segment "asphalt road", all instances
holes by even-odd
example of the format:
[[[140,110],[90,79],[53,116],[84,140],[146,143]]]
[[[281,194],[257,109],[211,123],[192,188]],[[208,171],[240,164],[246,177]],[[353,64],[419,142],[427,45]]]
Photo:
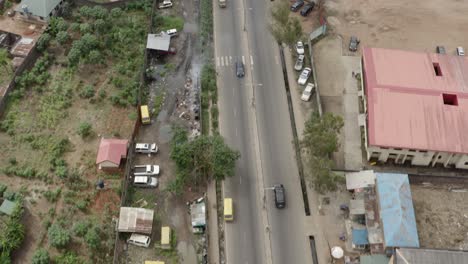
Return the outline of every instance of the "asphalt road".
[[[214,5],[215,52],[219,90],[220,129],[228,144],[242,152],[236,171],[236,176],[227,180],[224,185],[225,197],[232,197],[234,201],[235,221],[225,225],[226,242],[225,248],[227,263],[271,263],[280,264],[284,263],[303,264],[312,263],[308,239],[305,234],[305,216],[298,173],[292,144],[293,140],[278,46],[269,33],[266,18],[270,1],[228,0],[228,7],[223,9]],[[268,188],[279,182],[285,186],[287,203],[286,208],[281,210],[275,208],[273,194]],[[235,76],[234,64],[237,59],[244,61],[246,68],[246,76],[240,79]],[[266,203],[262,200],[265,189]]]

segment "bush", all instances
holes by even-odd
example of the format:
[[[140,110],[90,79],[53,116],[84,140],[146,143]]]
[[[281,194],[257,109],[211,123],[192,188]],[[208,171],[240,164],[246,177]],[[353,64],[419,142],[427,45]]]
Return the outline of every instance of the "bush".
[[[80,264],[84,263],[83,260],[78,257],[75,253],[71,252],[66,252],[56,258],[54,262],[56,264]]]
[[[46,33],[45,33],[43,34],[42,34],[38,41],[36,46],[39,51],[41,51],[41,52],[46,50],[52,38],[50,34]]]
[[[62,179],[63,179],[67,178],[68,174],[68,168],[65,166],[59,166],[55,167],[55,172],[58,177]]]
[[[3,195],[7,189],[7,186],[1,183],[0,184],[0,197],[3,197]]]
[[[69,40],[69,36],[67,32],[65,31],[61,31],[57,33],[56,39],[58,43],[63,45],[64,44]]]
[[[76,236],[81,237],[85,236],[90,226],[90,223],[87,221],[83,221],[81,222],[75,223],[73,227],[73,232]]]
[[[95,250],[99,248],[100,244],[100,238],[99,234],[100,230],[96,227],[88,229],[88,230],[84,238],[85,241],[87,245],[90,249]]]
[[[49,264],[50,262],[50,257],[48,251],[45,249],[41,248],[41,249],[36,250],[33,256],[32,260],[32,264]]]
[[[95,92],[94,87],[90,85],[87,85],[80,91],[79,96],[82,98],[90,98],[94,96],[95,94]]]
[[[79,125],[77,133],[83,138],[85,138],[89,136],[92,132],[92,126],[91,124],[87,122],[84,122]]]
[[[71,239],[70,235],[68,231],[57,224],[53,224],[49,227],[48,232],[48,238],[49,244],[57,248],[63,248],[69,243]]]
[[[61,193],[61,188],[59,188],[54,191],[47,190],[44,194],[43,194],[46,199],[50,202],[56,202],[58,199]]]

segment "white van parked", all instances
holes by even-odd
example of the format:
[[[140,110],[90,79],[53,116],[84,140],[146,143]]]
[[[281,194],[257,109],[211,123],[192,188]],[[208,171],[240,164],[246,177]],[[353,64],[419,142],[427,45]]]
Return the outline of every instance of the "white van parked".
[[[134,245],[148,248],[151,242],[151,238],[149,237],[150,236],[133,233],[127,241],[128,244],[132,244]]]
[[[158,184],[158,182],[157,178],[153,177],[143,176],[135,176],[134,178],[133,185],[137,187],[148,188],[156,188]]]
[[[135,150],[136,153],[140,153],[149,154],[156,153],[158,152],[158,148],[156,144],[157,143],[136,143]]]
[[[461,47],[457,47],[456,52],[457,50],[457,55],[460,56],[464,56],[465,55],[464,48],[460,46]]]

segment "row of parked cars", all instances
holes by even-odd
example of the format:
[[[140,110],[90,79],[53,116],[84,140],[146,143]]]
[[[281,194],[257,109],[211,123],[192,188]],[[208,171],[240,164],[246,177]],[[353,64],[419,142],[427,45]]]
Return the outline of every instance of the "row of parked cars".
[[[298,41],[295,46],[295,49],[298,56],[296,62],[293,68],[297,71],[302,71],[298,79],[298,84],[300,85],[304,85],[307,83],[307,85],[303,92],[301,96],[301,100],[305,101],[309,101],[313,92],[316,86],[312,83],[308,83],[307,82],[310,76],[312,71],[311,68],[307,67],[302,70],[304,63],[305,56],[304,51],[304,45],[302,41]]]
[[[302,0],[298,0],[292,4],[290,8],[290,9],[292,12],[296,12],[300,9],[301,9],[300,14],[305,17],[306,16],[312,11],[315,5],[315,2],[308,2],[306,5],[305,2]]]
[[[133,178],[133,184],[135,187],[148,188],[156,188],[158,185],[158,180],[157,178],[160,174],[160,165],[153,165],[147,164],[149,165],[135,165],[132,170]],[[158,153],[158,147],[156,143],[135,143],[135,152],[142,154],[147,154],[149,155]]]

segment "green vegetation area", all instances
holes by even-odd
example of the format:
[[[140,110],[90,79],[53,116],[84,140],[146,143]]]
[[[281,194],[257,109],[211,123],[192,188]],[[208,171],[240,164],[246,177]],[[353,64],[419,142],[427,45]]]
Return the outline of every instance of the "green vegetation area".
[[[302,148],[306,150],[307,165],[310,173],[306,173],[306,176],[310,185],[314,187],[318,192],[323,193],[336,190],[337,184],[343,181],[343,178],[335,174],[332,170],[333,162],[330,156],[338,149],[339,145],[338,136],[344,123],[342,118],[331,113],[326,113],[321,117],[317,112],[313,112],[309,120],[306,121],[305,125],[305,129],[303,133],[303,139],[301,142]]]
[[[214,66],[211,64],[206,64],[203,68],[201,74],[201,89],[202,91],[201,96],[202,118],[202,134],[208,134],[210,125],[210,116],[209,111],[211,111],[211,124],[212,132],[214,133],[218,131],[218,112],[217,103],[218,95],[217,97],[216,72]]]
[[[151,0],[133,1],[125,7],[108,10],[98,7],[84,7],[66,10],[65,17],[52,18],[48,28],[38,41],[37,47],[42,54],[32,69],[18,77],[16,87],[9,95],[7,109],[0,123],[0,145],[3,151],[0,155],[0,181],[7,183],[9,177],[21,178],[24,182],[21,192],[31,204],[29,210],[38,210],[41,230],[34,230],[35,241],[33,263],[78,263],[112,263],[114,231],[112,227],[112,217],[118,213],[118,199],[110,199],[97,211],[91,207],[100,196],[93,183],[102,175],[96,175],[95,159],[99,141],[98,135],[109,137],[116,135],[129,138],[136,118],[128,118],[135,112],[138,101],[141,74],[144,56],[147,23],[151,12]],[[9,263],[11,252],[16,247],[2,244],[0,248],[1,263]],[[4,221],[0,221],[1,234],[6,235],[4,225]],[[111,187],[110,192],[119,193],[118,187]],[[105,180],[120,182],[119,177]],[[0,70],[4,69],[0,54]],[[41,208],[35,208],[40,202]]]
[[[9,216],[1,214],[0,217],[0,230],[3,230],[0,233],[0,262],[5,264],[12,263],[10,259],[12,252],[20,246],[24,238],[25,234],[25,228],[21,221],[23,213],[23,196],[18,193],[10,192],[5,184],[0,184],[0,198],[6,199],[11,201],[15,203],[15,207],[12,214]]]
[[[239,159],[240,155],[238,151],[233,150],[225,143],[223,138],[218,133],[213,136],[202,135],[190,141],[188,139],[187,132],[182,128],[176,127],[173,129],[174,133],[171,143],[171,158],[176,162],[176,178],[169,183],[167,190],[175,194],[180,195],[189,187],[193,187],[206,186],[207,182],[211,180],[223,180],[234,175],[235,162]]]
[[[275,4],[272,9],[271,12],[272,21],[270,26],[270,30],[275,38],[279,43],[284,43],[288,45],[293,45],[297,41],[303,36],[302,26],[298,18],[290,16],[290,11],[289,6],[287,2],[280,2],[282,3]]]

